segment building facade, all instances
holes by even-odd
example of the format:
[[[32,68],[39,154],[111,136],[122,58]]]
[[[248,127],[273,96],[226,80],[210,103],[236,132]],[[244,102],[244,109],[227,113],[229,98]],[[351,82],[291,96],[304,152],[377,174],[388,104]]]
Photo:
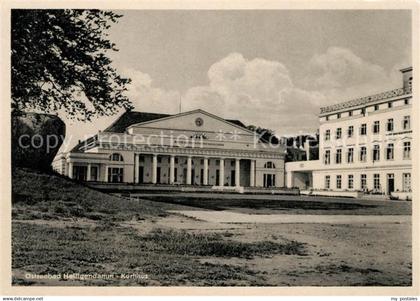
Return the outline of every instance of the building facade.
[[[412,137],[411,121],[412,99],[412,67],[402,69],[403,87],[398,89],[377,94],[322,108],[319,116],[320,125],[319,130],[319,160],[286,163],[286,186],[291,187],[299,187],[303,189],[342,191],[361,191],[367,193],[378,194],[411,193],[411,159]]]
[[[223,187],[284,187],[284,149],[279,145],[272,147],[260,139],[254,132],[249,130],[239,120],[226,120],[202,110],[197,110],[173,115],[127,111],[108,128],[85,141],[81,141],[71,151],[58,155],[52,165],[55,170],[77,180],[116,183],[182,185],[203,185]]]

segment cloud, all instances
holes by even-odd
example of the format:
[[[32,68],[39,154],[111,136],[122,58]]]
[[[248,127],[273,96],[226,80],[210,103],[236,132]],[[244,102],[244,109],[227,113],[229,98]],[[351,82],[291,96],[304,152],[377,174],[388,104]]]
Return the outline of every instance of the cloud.
[[[189,89],[185,95],[185,103],[191,104],[195,107],[200,107],[213,113],[218,114],[226,118],[237,118],[248,124],[252,124],[273,129],[278,133],[284,133],[286,128],[295,130],[299,127],[305,130],[315,130],[317,122],[317,112],[324,97],[315,91],[304,91],[294,86],[288,69],[280,62],[257,58],[249,60],[239,53],[232,53],[214,64],[209,68],[208,75],[209,82],[207,86],[196,87]],[[306,115],[305,119],[299,117]]]
[[[145,112],[168,113],[177,113],[179,109],[180,92],[173,90],[167,90],[159,88],[153,86],[153,81],[150,75],[134,69],[125,69],[122,73],[133,79],[127,93],[128,96],[132,102],[136,110]]]
[[[349,49],[336,47],[329,47],[325,53],[314,55],[307,64],[307,75],[295,84],[287,67],[280,62],[261,58],[246,59],[242,54],[235,52],[230,54],[211,65],[207,73],[209,82],[205,85],[193,87],[182,94],[182,107],[183,111],[200,108],[225,118],[239,119],[246,123],[273,129],[278,135],[303,132],[315,132],[318,127],[318,115],[319,107],[394,88],[401,86],[401,77],[399,70],[405,62],[395,66],[389,71],[380,66],[365,60],[358,56]],[[132,78],[132,87],[128,93],[137,110],[153,112],[178,113],[181,92],[154,87],[152,78],[147,74],[137,70],[127,70],[126,74]]]
[[[317,88],[339,88],[357,86],[369,82],[375,82],[382,83],[387,80],[387,74],[383,67],[377,65],[364,60],[355,54],[349,49],[337,47],[329,47],[325,53],[318,55],[314,55],[309,62],[309,70],[307,79],[311,81],[312,85]]]

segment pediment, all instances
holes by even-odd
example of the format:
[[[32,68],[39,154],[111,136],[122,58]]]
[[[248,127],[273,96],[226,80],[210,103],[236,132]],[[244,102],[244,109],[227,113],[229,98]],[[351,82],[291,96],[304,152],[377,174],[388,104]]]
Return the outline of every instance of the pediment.
[[[253,134],[253,132],[243,127],[212,114],[202,110],[196,110],[188,112],[182,113],[146,122],[131,125],[129,128],[135,132],[143,128],[149,128],[164,130],[174,130],[187,131],[220,133],[221,132],[226,133],[249,134]]]

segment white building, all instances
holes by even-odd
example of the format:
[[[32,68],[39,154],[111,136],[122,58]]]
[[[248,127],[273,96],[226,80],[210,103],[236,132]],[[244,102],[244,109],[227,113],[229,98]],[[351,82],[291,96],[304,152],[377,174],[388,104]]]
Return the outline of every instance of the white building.
[[[196,110],[173,115],[136,112],[126,112],[108,128],[89,139],[80,143],[69,152],[59,155],[52,164],[56,171],[82,181],[143,184],[190,185],[248,187],[284,187],[284,148],[278,146],[274,148],[259,139],[254,132],[249,130],[239,120],[226,120],[201,110]]]
[[[309,189],[340,192],[349,191],[362,191],[366,193],[391,194],[411,193],[411,158],[412,136],[411,122],[412,96],[411,92],[412,78],[412,68],[401,69],[403,80],[403,87],[401,88],[321,108],[320,119],[319,160],[294,162],[286,163],[286,186],[291,187],[298,187],[302,189]]]

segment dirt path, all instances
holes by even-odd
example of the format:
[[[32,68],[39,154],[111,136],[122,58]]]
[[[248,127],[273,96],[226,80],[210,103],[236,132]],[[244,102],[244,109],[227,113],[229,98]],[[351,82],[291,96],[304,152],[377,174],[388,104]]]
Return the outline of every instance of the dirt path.
[[[411,223],[411,216],[403,215],[386,215],[380,216],[358,215],[303,215],[273,214],[248,214],[226,211],[212,211],[184,210],[182,211],[170,211],[172,212],[180,214],[203,221],[219,223],[268,223],[282,224],[299,223],[320,223],[335,224],[380,223]]]

